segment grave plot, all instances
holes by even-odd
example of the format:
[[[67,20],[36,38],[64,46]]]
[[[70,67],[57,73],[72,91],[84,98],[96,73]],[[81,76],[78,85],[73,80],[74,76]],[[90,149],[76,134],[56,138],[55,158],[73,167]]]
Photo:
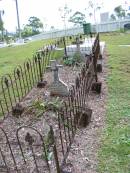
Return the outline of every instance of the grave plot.
[[[39,172],[61,172],[61,170],[65,168],[65,163],[67,158],[77,130],[80,127],[86,127],[89,123],[91,119],[92,110],[88,106],[88,96],[91,89],[100,93],[101,87],[100,83],[97,77],[97,60],[99,56],[100,52],[99,45],[95,43],[93,50],[93,55],[86,59],[86,63],[82,65],[75,68],[73,67],[66,67],[59,70],[59,65],[55,61],[51,61],[52,63],[51,68],[52,72],[47,72],[44,76],[44,80],[47,81],[47,85],[43,88],[38,89],[34,88],[20,104],[24,107],[24,112],[18,116],[19,115],[10,116],[5,119],[1,125],[1,137],[2,135],[0,150],[2,160],[3,169],[9,172]],[[62,93],[66,93],[65,95]]]
[[[74,123],[74,118],[72,118],[71,124],[70,122],[71,118],[70,117],[66,117],[66,113],[63,118],[59,113],[58,115],[56,110],[58,105],[61,106],[65,106],[63,102],[63,98],[61,99],[57,99],[57,97],[53,98],[52,98],[48,95],[49,91],[49,86],[51,89],[51,84],[53,80],[52,72],[48,72],[45,76],[45,80],[46,79],[50,79],[50,81],[48,80],[48,84],[45,88],[41,89],[43,90],[34,88],[25,99],[22,103],[21,103],[23,107],[26,107],[24,111],[25,112],[21,114],[19,118],[17,117],[9,117],[2,123],[2,127],[6,130],[8,137],[9,135],[9,140],[11,144],[12,150],[16,152],[14,156],[18,165],[18,169],[19,171],[22,167],[22,172],[25,168],[26,171],[26,166],[33,169],[32,165],[33,159],[31,152],[31,150],[27,149],[30,146],[26,146],[27,142],[25,141],[25,137],[28,131],[32,136],[34,136],[35,138],[36,134],[31,132],[32,130],[28,128],[30,130],[27,130],[23,127],[23,129],[21,133],[20,132],[20,137],[22,142],[22,146],[25,153],[25,157],[27,161],[28,165],[25,166],[23,161],[23,157],[22,157],[19,149],[19,145],[15,135],[18,128],[22,126],[30,126],[34,127],[36,129],[46,138],[46,134],[48,134],[50,129],[50,125],[52,126],[57,137],[59,136],[59,140],[62,132],[62,137],[64,140],[63,144],[61,146],[61,140],[57,141],[57,150],[60,151],[58,158],[63,158],[63,149],[62,147],[66,148],[66,140],[68,145],[69,142],[71,141],[69,141],[72,136],[72,129],[67,129],[72,127],[72,122]],[[75,83],[75,75],[79,73],[80,71],[80,67],[75,71],[70,67],[66,67],[65,69],[61,71],[60,76],[64,82],[65,80],[69,86]],[[7,152],[3,151],[5,155],[6,152],[6,160],[8,158],[7,164],[13,171],[13,165],[14,165],[10,155],[9,148]],[[34,148],[35,152],[40,153],[42,148],[40,143],[39,144],[39,139],[35,139],[36,144],[34,142]],[[42,154],[36,154],[38,162],[42,163],[42,168],[45,170],[46,167],[40,159],[42,156]],[[35,149],[35,145],[39,145],[40,145],[37,149]],[[45,111],[42,109],[44,109],[43,104],[47,104],[45,106]],[[72,75],[67,76],[66,76],[68,72]],[[65,135],[64,137],[64,133],[70,133]],[[51,169],[54,167],[52,164]],[[68,108],[66,106],[66,112]],[[67,127],[68,124],[71,127]],[[7,142],[2,142],[5,144]],[[46,102],[44,101],[42,100],[46,100]],[[71,113],[72,115],[72,111],[71,109]],[[2,148],[4,148],[4,144],[3,146]],[[18,159],[17,155],[19,155]],[[40,165],[37,166],[40,167]],[[62,123],[64,122],[65,124]],[[32,157],[31,159],[29,158]]]
[[[88,37],[90,36],[84,38],[81,36],[79,36],[73,39],[72,41],[72,38],[70,43],[70,41],[68,42],[68,40],[66,40],[66,52],[67,56],[71,56],[70,57],[75,55],[78,52],[80,52],[83,57],[86,55],[90,55],[92,53],[92,49],[95,39],[96,38],[91,35],[91,37]],[[101,43],[100,41],[100,51],[101,55],[103,55],[105,44],[106,43],[102,41]],[[70,44],[68,46],[67,42]]]

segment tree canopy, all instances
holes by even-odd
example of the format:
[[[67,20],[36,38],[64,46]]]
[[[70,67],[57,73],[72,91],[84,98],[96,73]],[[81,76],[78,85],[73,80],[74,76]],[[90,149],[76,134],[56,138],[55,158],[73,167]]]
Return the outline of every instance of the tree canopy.
[[[39,32],[39,29],[43,28],[43,24],[38,17],[32,16],[34,17],[30,17],[28,21],[30,23],[27,25],[31,27],[33,32]]]
[[[70,17],[69,22],[75,23],[73,24],[76,25],[83,25],[81,24],[86,23],[85,18],[85,14],[82,13],[78,11],[77,11]]]
[[[118,18],[120,19],[124,17],[125,17],[125,10],[123,9],[121,5],[119,6],[117,6],[114,10],[115,13]]]
[[[4,27],[4,24],[2,20],[0,20],[0,31],[3,31]]]
[[[113,22],[114,21],[116,20],[116,16],[113,14],[111,14],[110,18]]]
[[[4,10],[0,10],[0,30],[3,30],[4,28],[4,23],[2,19],[2,17],[4,14]]]
[[[33,34],[32,28],[29,26],[25,25],[21,33],[22,37],[26,37],[34,35]]]
[[[40,33],[40,30],[43,29],[43,24],[38,17],[32,16],[34,17],[30,17],[28,21],[28,24],[25,25],[22,31],[22,37],[26,37],[34,35]]]

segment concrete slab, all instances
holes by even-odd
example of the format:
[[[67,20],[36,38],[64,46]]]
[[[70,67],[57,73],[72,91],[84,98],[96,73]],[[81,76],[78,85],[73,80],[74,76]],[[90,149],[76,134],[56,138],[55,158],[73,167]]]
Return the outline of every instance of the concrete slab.
[[[92,50],[92,46],[94,42],[95,38],[90,39],[86,38],[83,44],[80,45],[80,50],[81,54],[85,55],[86,54],[91,54]],[[66,47],[68,57],[69,56],[73,56],[75,53],[77,49],[77,45],[72,45],[74,44],[70,45]],[[105,42],[100,42],[101,54],[103,54],[105,45]]]

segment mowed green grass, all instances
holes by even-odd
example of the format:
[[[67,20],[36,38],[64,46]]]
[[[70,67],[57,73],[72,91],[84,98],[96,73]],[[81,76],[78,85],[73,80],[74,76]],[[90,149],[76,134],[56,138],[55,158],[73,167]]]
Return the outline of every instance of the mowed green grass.
[[[8,73],[12,73],[15,66],[16,67],[18,65],[22,65],[25,61],[26,59],[31,58],[32,58],[34,53],[40,48],[44,45],[48,44],[51,41],[49,40],[44,40],[40,41],[34,41],[23,45],[12,47],[0,48],[0,76],[2,76],[4,74]]]
[[[108,92],[107,108],[106,119],[106,125],[102,138],[102,144],[99,153],[99,167],[98,172],[101,173],[130,173],[130,47],[122,47],[118,46],[121,45],[130,44],[130,34],[121,34],[117,33],[119,34],[101,35],[101,40],[107,41],[106,42],[107,49],[108,55],[108,65],[109,73],[107,78]]]

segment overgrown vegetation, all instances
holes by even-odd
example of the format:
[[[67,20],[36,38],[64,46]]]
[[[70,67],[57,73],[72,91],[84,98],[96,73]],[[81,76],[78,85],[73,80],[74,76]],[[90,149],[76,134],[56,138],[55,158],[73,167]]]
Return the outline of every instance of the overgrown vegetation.
[[[81,55],[78,51],[77,53],[76,53],[72,56],[71,56],[64,60],[64,64],[67,66],[71,66],[78,65],[82,62]]]
[[[130,48],[128,47],[122,46],[118,46],[121,45],[130,44],[130,35],[128,34],[112,34],[108,35],[102,35],[101,39],[106,41],[107,48],[108,54],[109,52],[108,59],[108,65],[109,73],[107,78],[108,90],[107,112],[106,115],[106,128],[103,135],[102,140],[102,145],[99,154],[99,170],[97,170],[101,173],[130,173],[130,56],[129,58],[130,52]]]
[[[51,100],[42,101],[38,99],[36,100],[34,100],[34,101],[29,107],[28,111],[31,111],[33,109],[35,111],[35,115],[38,117],[43,115],[43,113],[47,111],[51,111],[55,112],[60,110],[63,104],[63,101],[58,97],[54,98],[56,97],[52,98]]]

